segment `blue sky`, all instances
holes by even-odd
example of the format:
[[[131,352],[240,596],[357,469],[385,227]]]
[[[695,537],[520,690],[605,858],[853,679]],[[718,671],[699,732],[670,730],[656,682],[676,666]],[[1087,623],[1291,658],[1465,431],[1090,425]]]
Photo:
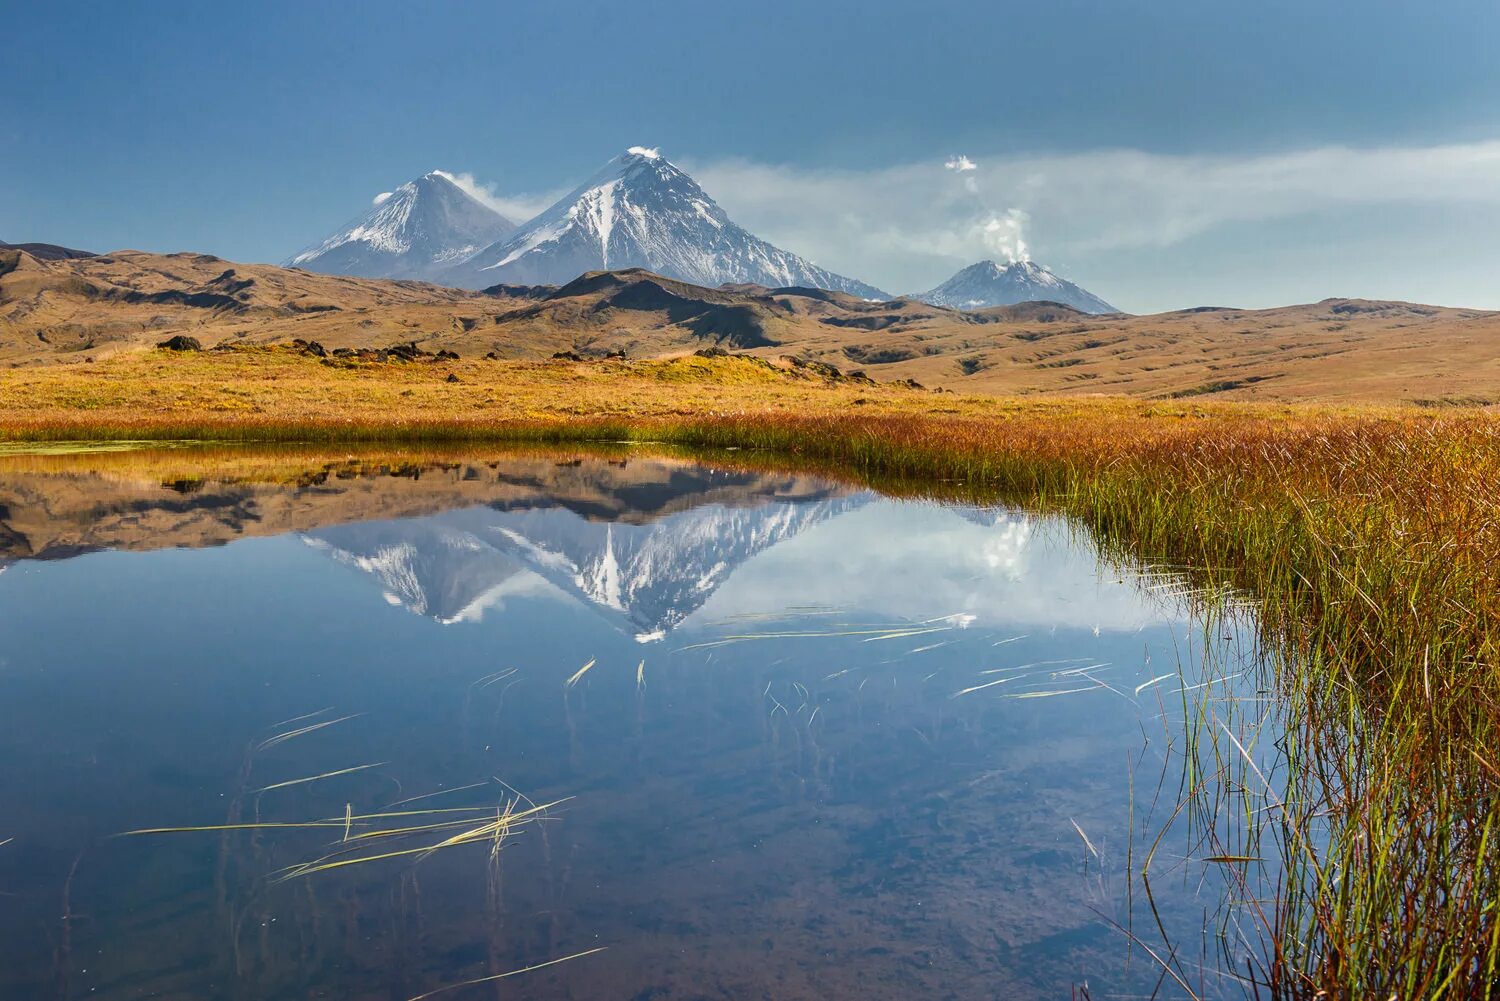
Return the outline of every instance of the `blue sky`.
[[[96,249],[196,250],[247,261],[279,261],[362,211],[374,194],[436,167],[471,174],[514,212],[536,207],[630,144],[652,145],[692,172],[740,223],[820,264],[899,292],[929,287],[971,260],[1013,252],[986,224],[1000,218],[1020,229],[1030,254],[1127,309],[1142,311],[1209,302],[1259,306],[1348,294],[1500,307],[1500,24],[1500,6],[1488,3],[1157,1],[699,3],[19,4],[8,10],[0,64],[10,85],[0,91],[0,240],[43,240]],[[942,166],[960,153],[977,166],[963,173]]]

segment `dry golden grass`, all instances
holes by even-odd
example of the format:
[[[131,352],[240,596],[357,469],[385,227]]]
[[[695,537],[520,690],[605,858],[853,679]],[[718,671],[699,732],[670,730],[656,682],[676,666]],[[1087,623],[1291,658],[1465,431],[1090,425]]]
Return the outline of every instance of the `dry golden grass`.
[[[377,426],[388,430],[443,423],[457,431],[477,431],[497,421],[613,416],[647,417],[764,407],[802,411],[843,407],[870,393],[857,387],[828,387],[822,380],[792,379],[747,361],[693,358],[641,363],[497,362],[472,361],[369,364],[342,369],[282,348],[180,354],[158,351],[125,355],[93,365],[13,370],[0,377],[0,420],[11,437],[47,427],[163,429],[175,425],[201,429],[188,437],[251,435],[281,425]],[[893,402],[913,394],[885,391],[879,395]],[[934,399],[928,394],[914,394],[924,404]]]
[[[95,364],[17,369],[0,374],[0,439],[132,438],[301,439],[482,438],[500,433],[506,424],[587,420],[641,420],[754,414],[837,415],[876,414],[984,419],[1029,414],[1059,417],[1105,413],[1146,417],[1254,414],[1262,420],[1336,411],[1331,407],[1220,404],[1196,399],[1152,402],[1113,398],[1008,398],[933,392],[896,385],[827,379],[808,371],[742,357],[714,358],[688,357],[636,362],[497,362],[472,360],[333,366],[283,347],[200,353],[142,352],[121,355]]]

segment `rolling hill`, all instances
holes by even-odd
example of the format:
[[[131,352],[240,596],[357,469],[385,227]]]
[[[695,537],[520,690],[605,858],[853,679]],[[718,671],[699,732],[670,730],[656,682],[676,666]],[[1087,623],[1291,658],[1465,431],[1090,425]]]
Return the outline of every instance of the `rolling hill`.
[[[91,257],[96,256],[93,252],[75,249],[48,243],[26,243],[14,244],[0,241],[0,251],[11,250],[17,250],[22,251],[40,260],[60,260]]]
[[[707,288],[637,269],[588,273],[562,286],[501,285],[480,293],[413,281],[364,279],[229,262],[208,255],[119,252],[89,258],[42,261],[22,251],[0,250],[0,365],[86,363],[119,352],[149,349],[175,335],[191,336],[206,347],[316,341],[329,350],[415,342],[428,352],[453,351],[467,358],[544,359],[562,351],[586,358],[622,353],[631,358],[665,357],[712,347],[774,359],[790,356],[862,371],[879,380],[913,379],[927,386],[986,393],[1084,393],[1171,397],[1467,402],[1500,403],[1500,313],[1406,303],[1340,299],[1261,311],[1210,307],[1145,316],[1090,315],[1064,305],[1039,302],[961,311],[904,298],[876,302],[826,289],[739,284]]]

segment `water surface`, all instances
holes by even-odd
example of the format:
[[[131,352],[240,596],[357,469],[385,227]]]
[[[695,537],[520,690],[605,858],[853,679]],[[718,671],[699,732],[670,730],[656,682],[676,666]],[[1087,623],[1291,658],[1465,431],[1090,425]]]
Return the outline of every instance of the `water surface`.
[[[1162,976],[1119,926],[1160,941],[1126,869],[1170,809],[1178,778],[1163,775],[1162,736],[1207,642],[1186,608],[1131,570],[1105,564],[1066,523],[1008,509],[901,500],[815,477],[646,457],[523,456],[398,465],[325,464],[277,483],[177,477],[38,461],[0,474],[0,842],[0,997],[409,999],[427,991],[603,947],[604,951],[447,997],[625,998],[1066,998],[1085,984],[1094,998],[1149,995]],[[466,844],[280,879],[286,869],[348,848],[345,837],[406,825],[494,818],[494,810],[554,802],[541,822],[518,825],[502,843]],[[1186,868],[1157,887],[1163,920],[1206,956],[1218,948],[1201,933],[1223,887]],[[114,836],[141,828],[317,822],[332,826]],[[1238,651],[1242,637],[1216,633],[1209,643]]]

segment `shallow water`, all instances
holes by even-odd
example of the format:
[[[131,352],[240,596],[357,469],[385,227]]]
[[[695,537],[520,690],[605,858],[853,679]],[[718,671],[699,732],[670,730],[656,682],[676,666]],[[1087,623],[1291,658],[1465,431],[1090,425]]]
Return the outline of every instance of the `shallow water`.
[[[57,464],[0,473],[0,837],[0,981],[3,998],[397,998],[600,948],[603,952],[441,997],[696,998],[1066,998],[1084,984],[1094,998],[1149,995],[1162,973],[1116,924],[1158,947],[1161,937],[1127,871],[1170,813],[1180,777],[1164,773],[1164,745],[1204,655],[1247,657],[1248,638],[1199,624],[1183,604],[1129,570],[1107,565],[1064,523],[1011,510],[897,500],[831,481],[652,459],[530,456],[303,476],[292,486],[156,478]],[[346,836],[455,819],[482,825],[498,806],[555,802],[544,821],[518,825],[498,847],[490,839],[277,880],[276,872],[347,848]],[[1182,866],[1154,887],[1163,922],[1212,966],[1217,945],[1202,932],[1225,892],[1201,867]],[[140,828],[314,822],[331,826],[113,836]],[[341,861],[438,843],[456,828],[340,856]],[[491,811],[350,820],[367,814],[473,807]]]

